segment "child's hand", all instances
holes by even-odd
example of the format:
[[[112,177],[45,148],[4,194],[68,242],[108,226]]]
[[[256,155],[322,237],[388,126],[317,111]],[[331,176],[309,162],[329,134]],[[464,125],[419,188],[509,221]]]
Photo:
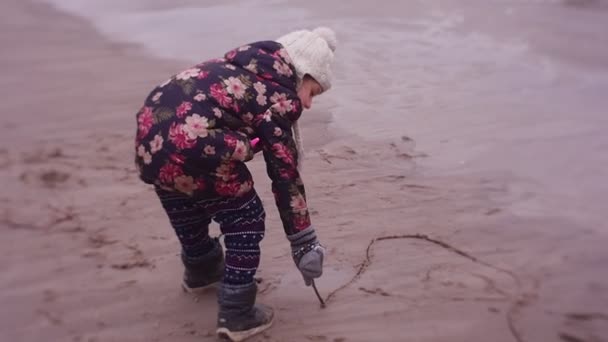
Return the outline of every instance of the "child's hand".
[[[322,271],[325,252],[325,248],[320,244],[312,227],[310,227],[293,235],[289,235],[288,238],[291,242],[292,254],[293,259],[297,267],[303,276],[306,286],[310,286],[313,279],[318,278],[322,275]]]
[[[325,248],[317,242],[311,250],[303,255],[296,264],[298,268],[302,274],[306,286],[310,286],[312,284],[312,280],[321,277],[322,273],[323,263],[325,251]]]

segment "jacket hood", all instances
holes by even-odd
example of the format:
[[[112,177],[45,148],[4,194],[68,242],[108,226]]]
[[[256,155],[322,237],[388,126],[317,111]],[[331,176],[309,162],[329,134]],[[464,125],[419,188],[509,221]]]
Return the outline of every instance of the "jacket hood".
[[[286,88],[296,91],[298,84],[298,77],[295,67],[286,50],[280,43],[273,41],[261,41],[239,47],[225,54],[225,59],[233,65],[237,67],[242,68],[256,75],[258,78],[277,83]]]

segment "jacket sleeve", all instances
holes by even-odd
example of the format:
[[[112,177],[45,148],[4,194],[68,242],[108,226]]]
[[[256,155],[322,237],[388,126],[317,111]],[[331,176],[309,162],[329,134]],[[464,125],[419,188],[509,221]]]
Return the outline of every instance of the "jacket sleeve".
[[[291,130],[292,122],[286,115],[285,105],[291,106],[289,113],[301,112],[300,100],[295,93],[288,95],[286,102],[273,104],[265,113],[260,114],[253,119],[254,127],[262,145],[268,175],[272,182],[272,189],[286,235],[291,235],[311,226],[310,218],[307,206],[304,186],[297,167],[298,154]]]

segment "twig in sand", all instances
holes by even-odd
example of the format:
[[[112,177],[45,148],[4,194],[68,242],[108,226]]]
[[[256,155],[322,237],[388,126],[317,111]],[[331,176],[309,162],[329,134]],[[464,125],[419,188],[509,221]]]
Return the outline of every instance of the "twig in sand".
[[[319,293],[313,278],[312,283],[312,287],[320,303],[322,309],[326,307],[326,305],[323,299]]]

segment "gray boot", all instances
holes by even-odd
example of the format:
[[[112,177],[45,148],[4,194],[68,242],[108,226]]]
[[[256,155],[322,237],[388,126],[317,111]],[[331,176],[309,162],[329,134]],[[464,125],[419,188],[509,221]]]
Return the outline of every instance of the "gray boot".
[[[249,285],[239,285],[241,286],[222,284],[218,296],[218,301],[219,307],[217,335],[221,338],[227,339],[235,342],[242,341],[257,334],[262,332],[270,327],[273,321],[274,313],[272,308],[259,304],[255,304],[257,289],[256,283]]]
[[[224,256],[222,247],[217,238],[213,240],[214,246],[212,250],[199,259],[195,261],[188,259],[182,254],[182,261],[185,268],[182,285],[183,289],[187,292],[200,292],[215,285],[222,280],[224,271]]]

